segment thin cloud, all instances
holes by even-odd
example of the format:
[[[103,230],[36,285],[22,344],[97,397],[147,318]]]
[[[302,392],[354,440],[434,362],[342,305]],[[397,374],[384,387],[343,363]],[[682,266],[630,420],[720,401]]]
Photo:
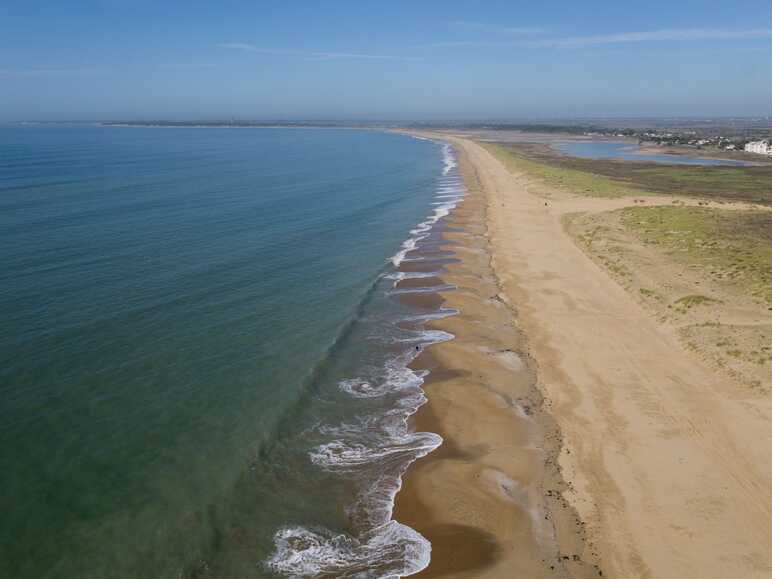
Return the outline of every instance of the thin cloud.
[[[161,63],[157,65],[160,69],[177,70],[199,70],[216,68],[218,66],[213,63],[194,63],[196,62],[188,63],[178,63],[170,62],[168,63]]]
[[[407,57],[389,55],[373,54],[348,53],[328,52],[314,52],[308,54],[309,57],[323,60],[346,59],[384,60],[409,60],[413,58]]]
[[[574,48],[579,48],[606,45],[653,42],[678,41],[683,42],[707,40],[723,41],[728,40],[743,40],[766,39],[772,38],[772,29],[663,29],[652,31],[612,33],[613,34],[535,39],[522,39],[513,41],[468,39],[435,42],[424,46],[430,48]]]
[[[48,78],[93,76],[105,72],[97,68],[32,68],[30,69],[0,69],[0,78]]]
[[[267,48],[262,48],[251,44],[234,42],[236,43],[218,43],[217,47],[226,49],[230,49],[269,55],[277,55],[294,56],[318,60],[362,59],[365,60],[410,60],[411,57],[377,54],[357,53],[312,51],[308,52],[291,50]]]
[[[230,42],[228,43],[219,43],[216,45],[218,48],[233,49],[248,51],[260,51],[256,46],[250,44],[234,42]]]
[[[296,51],[279,49],[263,48],[247,43],[232,42],[228,43],[220,43],[216,45],[219,48],[235,50],[239,50],[247,52],[252,52],[261,54],[276,55],[301,55],[303,54]]]
[[[533,36],[545,34],[549,31],[543,27],[533,26],[502,26],[473,21],[452,21],[447,24],[456,28],[462,28],[468,30],[481,31],[494,34],[499,34],[511,36]]]
[[[548,32],[548,30],[544,28],[536,27],[505,27],[497,29],[506,35],[520,36],[531,36],[542,35]]]
[[[456,41],[442,41],[429,44],[424,46],[431,48],[457,48],[480,47],[491,47],[512,46],[512,42],[498,42],[492,41],[470,40],[458,40]]]
[[[626,32],[601,35],[568,37],[529,41],[523,44],[529,47],[539,48],[544,47],[580,47],[615,44],[667,41],[731,40],[772,38],[772,29],[747,29],[743,30],[721,29],[664,29],[655,31],[633,32]]]

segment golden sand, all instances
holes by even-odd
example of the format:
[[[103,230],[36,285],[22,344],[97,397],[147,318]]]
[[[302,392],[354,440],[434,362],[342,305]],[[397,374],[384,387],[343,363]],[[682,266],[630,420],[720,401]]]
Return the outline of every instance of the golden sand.
[[[470,193],[449,219],[444,236],[446,247],[454,250],[457,263],[446,264],[442,277],[400,282],[399,288],[452,284],[458,289],[442,293],[442,306],[461,310],[458,315],[434,322],[431,327],[454,333],[455,340],[431,347],[416,360],[413,367],[432,370],[424,389],[430,401],[413,417],[416,430],[438,432],[445,441],[438,450],[413,465],[397,498],[395,518],[424,534],[432,543],[432,563],[419,577],[557,577],[568,571],[574,576],[597,576],[597,571],[581,560],[581,526],[571,510],[559,500],[561,485],[553,460],[559,446],[555,431],[543,409],[525,343],[491,268],[486,221],[487,200],[477,185],[473,168],[462,154],[460,166]],[[402,297],[417,305],[439,307],[438,294],[408,294]],[[566,538],[560,542],[568,551],[557,548],[555,521]]]
[[[772,578],[772,399],[738,386],[684,349],[672,329],[661,324],[580,249],[563,228],[562,217],[597,201],[575,197],[546,199],[534,193],[539,187],[527,175],[511,173],[497,158],[471,140],[444,134],[462,153],[462,171],[472,192],[449,221],[464,230],[446,232],[460,261],[447,265],[441,279],[459,288],[443,294],[445,306],[460,309],[462,314],[435,322],[435,327],[454,333],[457,339],[435,346],[418,363],[439,369],[425,387],[430,402],[416,415],[416,428],[439,432],[446,440],[441,449],[412,465],[397,500],[396,517],[424,533],[433,543],[433,559],[424,576],[461,577],[573,577],[596,576],[623,578]],[[603,200],[608,211],[623,200]]]

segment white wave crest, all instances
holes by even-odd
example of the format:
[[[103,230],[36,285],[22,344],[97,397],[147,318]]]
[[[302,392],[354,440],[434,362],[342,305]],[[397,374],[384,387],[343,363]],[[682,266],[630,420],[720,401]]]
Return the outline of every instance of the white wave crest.
[[[411,237],[404,241],[401,248],[391,259],[394,266],[398,267],[406,258],[406,254],[416,249],[419,241],[426,238],[427,234],[439,220],[447,216],[462,200],[464,196],[464,190],[460,178],[455,175],[448,177],[449,173],[457,167],[455,156],[452,147],[446,143],[442,145],[443,165],[443,178],[439,184],[435,197],[442,200],[431,203],[434,209],[432,214],[410,231]]]
[[[417,271],[413,272],[408,272],[398,271],[385,275],[386,279],[395,280],[398,282],[407,279],[423,279],[437,277],[442,273],[438,271],[424,272]]]
[[[452,308],[441,308],[439,311],[422,314],[417,314],[408,316],[402,319],[403,321],[410,322],[416,322],[437,320],[460,314],[460,310]]]
[[[404,288],[391,290],[391,293],[395,295],[406,294],[427,293],[431,293],[447,291],[451,291],[457,289],[455,285],[449,284],[440,284],[440,285],[421,287]]]
[[[457,165],[453,152],[452,148],[448,143],[444,144],[442,149],[444,166],[443,169],[443,175],[447,175],[450,171],[456,167]]]
[[[402,243],[402,247],[400,251],[395,254],[391,259],[392,262],[395,267],[398,267],[405,258],[406,254],[416,249],[419,237],[411,237],[406,240]]]
[[[371,577],[396,578],[414,574],[426,568],[430,562],[431,545],[420,533],[395,521],[390,521],[359,538],[323,529],[312,530],[301,527],[289,527],[279,530],[274,537],[276,552],[265,564],[270,571],[292,577],[309,577],[328,576],[358,578],[362,579]]]
[[[419,388],[422,384],[427,372],[414,372],[398,359],[386,364],[384,375],[380,380],[368,379],[370,380],[354,379],[343,380],[338,384],[341,390],[357,398],[368,398],[379,397],[389,393],[399,392],[411,388]]]
[[[442,438],[437,434],[425,432],[420,432],[385,438],[377,446],[368,444],[338,440],[323,444],[310,453],[311,461],[318,466],[332,471],[351,471],[365,466],[382,465],[390,465],[396,462],[400,463],[409,462],[426,455],[438,447],[442,442]]]
[[[453,334],[440,330],[421,330],[414,335],[399,339],[400,342],[410,343],[419,342],[425,345],[430,345],[453,340],[455,336]]]

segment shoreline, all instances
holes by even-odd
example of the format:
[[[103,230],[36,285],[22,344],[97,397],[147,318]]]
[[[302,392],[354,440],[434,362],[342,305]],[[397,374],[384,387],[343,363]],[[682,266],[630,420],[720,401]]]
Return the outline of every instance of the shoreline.
[[[425,350],[452,339],[453,335],[432,327],[431,320],[456,315],[455,311],[443,307],[439,292],[455,289],[439,279],[443,264],[454,261],[452,252],[445,250],[441,241],[445,218],[452,213],[464,196],[464,188],[451,145],[443,142],[441,148],[443,167],[439,179],[434,182],[428,216],[414,225],[369,289],[387,302],[396,302],[394,311],[385,303],[375,311],[389,312],[388,322],[377,313],[371,319],[379,328],[372,327],[358,338],[367,341],[384,337],[373,365],[362,351],[363,359],[355,361],[356,370],[340,374],[334,379],[336,395],[363,400],[359,410],[335,423],[311,427],[322,435],[321,444],[314,445],[309,454],[311,463],[322,470],[343,476],[349,489],[342,498],[340,509],[343,532],[324,526],[304,523],[283,526],[274,533],[274,551],[263,563],[268,572],[289,576],[375,574],[390,577],[415,575],[429,564],[431,546],[425,537],[394,517],[395,496],[401,488],[404,474],[411,464],[441,447],[442,438],[434,432],[411,429],[412,417],[426,402],[422,386],[428,374],[412,367],[412,362]],[[367,325],[368,314],[363,308],[356,321]]]
[[[562,445],[557,428],[544,408],[526,338],[516,326],[516,313],[501,290],[492,265],[488,225],[488,200],[464,149],[453,143],[467,192],[463,202],[445,219],[440,243],[430,251],[451,250],[457,259],[441,266],[437,277],[400,282],[414,287],[427,280],[427,285],[450,284],[454,290],[423,295],[439,307],[457,310],[459,314],[430,322],[426,327],[452,333],[456,338],[423,351],[410,366],[415,370],[431,370],[423,388],[427,401],[410,420],[413,432],[435,432],[445,440],[441,446],[409,467],[395,502],[394,519],[418,531],[432,543],[431,563],[418,577],[510,577],[514,574],[530,577],[596,577],[599,570],[584,560],[584,543],[581,521],[561,497],[565,487],[556,463]]]
[[[578,544],[580,559],[588,562],[583,570],[609,577],[707,577],[769,577],[772,572],[772,497],[766,492],[772,479],[768,453],[771,443],[772,401],[717,374],[684,349],[673,330],[650,315],[573,241],[562,225],[564,215],[601,204],[612,206],[635,203],[634,199],[601,200],[545,189],[544,184],[515,169],[510,170],[486,148],[464,136],[442,135],[464,152],[480,181],[488,207],[486,236],[490,244],[491,263],[504,300],[514,305],[517,326],[527,338],[528,351],[535,362],[538,391],[545,397],[545,416],[559,427],[559,441],[545,441],[544,449],[557,449],[557,464],[567,483],[557,490],[557,503],[577,512],[586,541]],[[445,494],[434,469],[419,461],[406,477],[405,489],[428,487],[420,499],[429,505],[441,503],[430,494]],[[452,405],[464,399],[445,400],[448,381],[427,387],[427,398],[436,415],[457,427]],[[555,554],[573,564],[567,545],[572,536],[561,520],[561,510],[546,510],[555,530]],[[501,568],[507,554],[497,553],[486,566],[456,576],[517,576],[518,567]],[[471,479],[465,491],[472,497],[484,490],[479,480]],[[531,549],[520,541],[511,547],[527,558]],[[582,569],[567,569],[561,576],[581,577]],[[477,314],[470,308],[459,307],[468,321]],[[477,340],[473,323],[462,329]],[[450,349],[452,342],[434,350],[439,356]],[[447,306],[457,307],[456,294],[448,297]],[[556,494],[547,481],[541,489]],[[454,576],[452,568],[436,576]],[[457,271],[449,267],[448,282]]]

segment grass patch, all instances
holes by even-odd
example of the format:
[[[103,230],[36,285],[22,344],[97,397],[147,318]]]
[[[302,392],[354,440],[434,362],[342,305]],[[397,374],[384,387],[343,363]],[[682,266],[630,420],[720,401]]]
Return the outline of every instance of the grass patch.
[[[736,167],[722,168],[707,166],[698,166],[683,168],[666,166],[660,167],[635,168],[635,177],[655,190],[691,196],[718,197],[764,204],[772,204],[772,170],[768,167]]]
[[[539,179],[549,186],[558,189],[585,196],[605,198],[614,198],[627,196],[642,195],[642,190],[634,189],[616,180],[601,175],[553,165],[535,160],[529,157],[513,147],[487,143],[482,143],[489,151],[503,161],[508,168],[525,172]]]
[[[631,281],[633,276],[629,269],[625,265],[619,261],[616,261],[609,259],[602,258],[602,261],[606,268],[614,274],[622,278],[626,281]]]
[[[685,265],[696,265],[717,281],[735,286],[748,295],[772,304],[772,212],[723,210],[698,207],[668,206],[647,207],[639,206],[622,209],[621,222],[640,237],[644,243],[660,246],[676,261]]]
[[[589,249],[597,239],[603,239],[603,234],[607,234],[610,228],[603,226],[596,226],[582,234],[578,235],[578,239]]]
[[[674,304],[676,308],[682,311],[687,311],[693,307],[701,305],[706,305],[718,303],[722,303],[721,300],[714,299],[707,296],[696,294],[691,294],[683,297],[675,301]]]
[[[654,290],[646,288],[639,288],[639,293],[644,297],[648,299],[652,299],[660,302],[664,302],[664,297],[658,292]]]

